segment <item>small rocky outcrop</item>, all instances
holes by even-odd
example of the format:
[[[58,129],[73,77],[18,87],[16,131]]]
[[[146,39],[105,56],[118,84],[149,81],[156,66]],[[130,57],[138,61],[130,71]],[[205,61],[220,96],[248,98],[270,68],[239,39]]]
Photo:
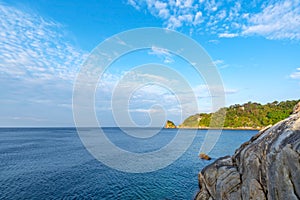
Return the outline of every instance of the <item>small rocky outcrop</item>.
[[[165,123],[165,128],[177,128],[175,124],[171,121],[167,120],[166,125]]]
[[[210,158],[207,154],[203,153],[200,153],[199,156],[199,158],[206,160],[211,160],[211,156]]]
[[[292,200],[300,199],[300,102],[295,107],[292,115],[286,119],[277,123],[273,127],[268,127],[262,130],[249,141],[243,144],[236,151],[234,155],[221,158],[203,169],[199,174],[199,183],[200,191],[194,199],[201,200],[226,199],[230,200],[232,199],[236,200],[243,199],[245,200],[252,199],[266,200],[264,199],[276,200],[287,199]]]

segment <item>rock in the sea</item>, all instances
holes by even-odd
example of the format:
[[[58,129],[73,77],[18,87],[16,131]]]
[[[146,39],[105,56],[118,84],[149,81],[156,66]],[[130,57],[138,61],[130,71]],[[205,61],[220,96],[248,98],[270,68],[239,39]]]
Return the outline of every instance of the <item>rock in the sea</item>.
[[[165,128],[178,128],[176,126],[172,121],[168,120],[167,121],[165,124]]]
[[[203,153],[200,153],[199,156],[201,159],[207,160],[211,160],[211,156],[210,158],[207,154]]]
[[[251,199],[257,199],[262,200],[266,199],[275,200],[287,199],[292,200],[300,199],[300,102],[295,107],[292,115],[286,119],[268,128],[261,131],[238,149],[236,151],[234,155],[221,158],[204,168],[199,174],[199,181],[200,191],[194,199],[201,200],[224,199],[232,200],[230,199],[238,200],[242,199],[246,200]]]

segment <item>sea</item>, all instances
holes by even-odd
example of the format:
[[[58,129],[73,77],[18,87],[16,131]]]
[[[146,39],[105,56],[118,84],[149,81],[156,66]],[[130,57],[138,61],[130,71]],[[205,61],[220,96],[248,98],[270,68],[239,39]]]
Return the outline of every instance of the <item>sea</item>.
[[[199,159],[198,154],[205,137],[207,130],[197,130],[196,135],[192,143],[182,156],[166,167],[155,171],[142,173],[131,173],[120,171],[105,165],[90,154],[83,144],[75,128],[0,128],[0,199],[126,199],[193,199],[198,191],[198,173],[206,166],[220,157],[234,154],[235,149],[255,135],[258,131],[242,130],[224,130],[216,144],[208,155],[213,158],[209,161]],[[178,129],[161,129],[159,133],[150,139],[135,138],[134,142],[121,128],[101,128],[111,142],[120,148],[136,152],[146,152],[158,150],[169,143],[177,134]],[[187,135],[191,134],[193,130],[182,130]],[[137,130],[141,132],[150,131],[145,128]],[[125,162],[121,158],[119,162]]]

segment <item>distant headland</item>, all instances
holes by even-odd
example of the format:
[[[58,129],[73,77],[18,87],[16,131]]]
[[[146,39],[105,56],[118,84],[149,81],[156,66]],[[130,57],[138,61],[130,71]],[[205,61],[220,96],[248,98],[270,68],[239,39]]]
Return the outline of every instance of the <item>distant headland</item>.
[[[174,128],[197,129],[214,129],[214,124],[211,124],[211,118],[213,114],[217,114],[226,111],[226,116],[223,127],[222,129],[226,129],[235,130],[235,129],[242,130],[259,130],[269,125],[274,124],[288,117],[292,112],[294,107],[300,100],[288,100],[286,101],[282,101],[280,102],[276,101],[262,105],[261,103],[250,102],[242,104],[238,104],[232,105],[228,107],[222,108],[217,111],[213,113],[201,113],[190,116],[184,120],[182,124],[176,126],[172,121],[168,120],[165,125],[165,128]]]

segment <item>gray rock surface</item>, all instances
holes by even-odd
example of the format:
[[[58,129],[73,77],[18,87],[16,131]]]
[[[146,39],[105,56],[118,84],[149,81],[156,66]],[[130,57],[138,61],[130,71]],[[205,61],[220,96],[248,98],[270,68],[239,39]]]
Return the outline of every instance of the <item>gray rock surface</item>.
[[[280,200],[285,199],[289,200],[300,199],[300,102],[295,107],[293,114],[289,117],[271,127],[268,127],[261,131],[238,149],[233,156],[227,156],[219,159],[210,165],[204,168],[199,174],[199,183],[200,191],[194,199],[201,200],[226,199],[230,200],[249,199],[260,200],[269,199]]]

